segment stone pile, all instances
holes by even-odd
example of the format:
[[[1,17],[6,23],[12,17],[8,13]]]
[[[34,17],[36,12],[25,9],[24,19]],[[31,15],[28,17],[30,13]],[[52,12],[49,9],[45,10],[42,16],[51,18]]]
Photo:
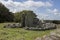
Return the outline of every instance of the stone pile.
[[[8,24],[3,27],[5,28],[20,28],[21,26],[21,24],[19,23],[15,23],[11,24]]]
[[[56,25],[52,23],[44,23],[44,25],[43,23],[41,27],[45,29],[55,29],[56,27]]]
[[[52,23],[45,23],[40,26],[42,27],[38,26],[40,27],[27,27],[24,29],[31,30],[45,30],[56,29],[56,25]]]

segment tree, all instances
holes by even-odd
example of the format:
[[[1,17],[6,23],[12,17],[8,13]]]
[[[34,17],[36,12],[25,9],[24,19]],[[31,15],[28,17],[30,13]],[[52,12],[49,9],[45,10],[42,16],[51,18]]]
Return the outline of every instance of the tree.
[[[18,12],[14,14],[14,21],[17,22],[21,22],[21,14],[22,13]]]
[[[28,15],[28,17],[30,13],[31,15],[29,16],[33,16],[36,17],[36,15],[33,11],[29,10],[24,10],[20,12],[16,12],[14,15],[15,18],[14,18],[16,22],[21,22],[22,15],[25,14],[23,15]]]
[[[53,23],[58,24],[60,24],[60,20],[53,20]]]
[[[0,22],[4,22],[8,21],[6,22],[13,21],[13,13],[9,12],[9,8],[8,10],[1,2],[0,5]]]

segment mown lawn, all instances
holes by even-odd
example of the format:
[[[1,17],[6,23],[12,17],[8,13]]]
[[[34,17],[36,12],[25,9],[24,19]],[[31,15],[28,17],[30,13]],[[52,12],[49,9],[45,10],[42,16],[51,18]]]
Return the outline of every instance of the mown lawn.
[[[5,23],[0,23],[0,40],[34,40],[38,37],[42,37],[44,35],[48,35],[49,34],[51,30],[41,31],[35,31],[27,30],[20,28],[3,28],[4,24]]]

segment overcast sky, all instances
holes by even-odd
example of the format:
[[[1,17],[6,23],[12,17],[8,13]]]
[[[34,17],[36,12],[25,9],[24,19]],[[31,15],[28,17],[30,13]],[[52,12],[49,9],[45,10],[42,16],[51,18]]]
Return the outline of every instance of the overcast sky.
[[[11,12],[16,13],[14,12],[19,12],[23,10],[31,10],[35,12],[33,13],[36,13],[38,18],[41,19],[46,19],[50,20],[48,19],[53,20],[60,20],[60,0],[0,0],[0,2],[4,4],[10,11]]]

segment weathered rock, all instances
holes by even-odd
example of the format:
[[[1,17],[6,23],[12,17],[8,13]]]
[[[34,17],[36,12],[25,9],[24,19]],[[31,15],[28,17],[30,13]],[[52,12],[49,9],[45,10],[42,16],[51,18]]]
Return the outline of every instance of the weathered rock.
[[[3,27],[5,28],[20,28],[21,26],[21,24],[17,23],[13,23],[15,24],[8,24]]]
[[[60,30],[59,32],[60,29],[55,31],[50,32],[50,34],[48,35],[46,35],[41,38],[38,37],[34,40],[60,40]]]
[[[56,25],[52,23],[44,23],[44,25],[43,23],[41,27],[25,27],[25,29],[30,30],[45,30],[56,29]]]
[[[52,23],[44,23],[42,26],[42,28],[47,30],[52,29],[56,29],[56,25]]]
[[[42,38],[38,37],[34,40],[42,40],[40,39]]]
[[[8,24],[3,27],[5,28],[11,28],[12,24]]]
[[[60,40],[60,37],[56,35],[48,35],[50,36],[45,36],[41,38],[38,38],[38,37],[34,40]]]

